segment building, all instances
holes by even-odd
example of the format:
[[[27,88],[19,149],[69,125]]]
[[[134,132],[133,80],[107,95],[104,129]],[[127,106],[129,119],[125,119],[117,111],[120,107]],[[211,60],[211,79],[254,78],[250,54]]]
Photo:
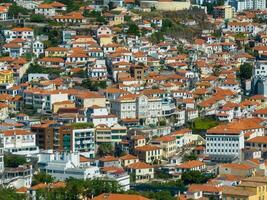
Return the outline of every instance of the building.
[[[176,142],[176,138],[173,136],[167,135],[155,139],[151,141],[151,144],[160,147],[162,150],[162,155],[164,158],[168,158],[176,154],[176,148],[177,150]]]
[[[128,172],[133,174],[135,182],[138,183],[142,183],[147,182],[152,179],[154,178],[154,167],[152,165],[142,162],[136,162],[127,166]]]
[[[79,152],[86,157],[90,158],[94,158],[95,156],[95,130],[91,128],[79,129],[75,129],[75,127],[72,131],[72,146],[71,150],[74,152]],[[64,141],[65,142],[67,142],[66,138]]]
[[[237,12],[241,12],[245,10],[262,10],[266,9],[266,0],[231,0],[230,3],[235,9]]]
[[[0,21],[3,20],[7,20],[8,18],[8,7],[4,6],[0,6]]]
[[[2,121],[8,118],[9,116],[9,105],[8,104],[2,103],[0,101],[0,120]]]
[[[4,30],[4,35],[7,43],[8,43],[13,40],[18,38],[23,39],[27,41],[32,41],[34,38],[34,33],[32,28],[25,27],[23,28],[14,28],[10,30]]]
[[[192,171],[202,171],[206,170],[206,166],[205,163],[202,162],[197,160],[191,160],[193,161],[188,161],[178,165],[174,168],[176,168],[176,172],[178,173],[182,173]]]
[[[83,179],[83,180],[95,178],[100,177],[100,172],[98,167],[94,166],[89,166],[85,167],[81,165],[80,159],[80,155],[78,152],[72,153],[67,153],[59,154],[58,152],[54,153],[51,152],[53,151],[43,151],[45,152],[41,152],[38,156],[38,163],[40,170],[45,172],[53,176],[56,180],[60,180],[63,181],[69,178]]]
[[[253,69],[252,84],[252,91],[255,95],[256,94],[267,96],[267,62],[265,61],[258,61]],[[262,54],[260,53],[262,52],[258,51],[259,54]]]
[[[152,163],[160,161],[162,157],[162,149],[159,147],[152,145],[144,145],[135,148],[135,153],[141,161],[148,163]]]
[[[150,98],[144,95],[141,95],[129,94],[119,97],[120,98],[110,100],[111,108],[111,113],[116,114],[119,118],[120,119],[128,119],[126,118],[135,119],[139,119],[143,121],[143,123],[150,124],[154,124],[158,121],[158,117],[160,117],[162,113],[162,100],[159,98]]]
[[[9,84],[14,82],[13,75],[12,71],[10,70],[0,70],[0,84]]]
[[[5,151],[15,154],[22,155],[27,155],[36,154],[39,152],[39,148],[36,145],[36,138],[35,134],[29,131],[20,129],[15,129],[13,130],[8,130],[2,131],[2,138],[4,150]]]
[[[220,125],[216,127],[212,128],[207,131],[206,138],[206,153],[213,159],[220,161],[230,161],[241,157],[242,150],[245,146],[245,141],[244,137],[245,133],[252,133],[256,136],[262,136],[264,133],[263,128],[260,124],[258,119],[252,118],[250,119],[242,119],[233,121],[225,125]]]
[[[218,6],[214,7],[213,16],[215,18],[228,19],[232,19],[234,16],[234,12],[233,8],[229,5],[225,5],[223,6]]]
[[[100,124],[95,127],[95,137],[97,143],[116,143],[121,142],[123,138],[127,135],[127,128],[118,124],[116,124],[110,127],[106,125],[102,125]]]
[[[232,175],[244,177],[249,177],[254,175],[255,173],[255,167],[252,166],[247,164],[229,163],[225,164],[223,164],[219,165],[219,174],[222,175]]]

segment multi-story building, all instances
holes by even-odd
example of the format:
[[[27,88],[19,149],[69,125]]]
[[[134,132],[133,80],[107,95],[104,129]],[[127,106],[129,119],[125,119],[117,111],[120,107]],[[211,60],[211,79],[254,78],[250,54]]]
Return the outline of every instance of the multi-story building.
[[[176,138],[172,135],[167,135],[155,139],[151,141],[151,144],[160,147],[162,150],[162,155],[164,158],[168,158],[174,155],[175,155],[177,147],[176,144]]]
[[[143,145],[145,146],[140,146],[135,148],[135,153],[141,161],[148,163],[153,163],[161,160],[162,156],[162,149],[159,147],[152,145]]]
[[[53,104],[57,102],[60,102],[68,100],[68,94],[65,92],[58,90],[47,90],[32,88],[34,89],[29,89],[24,91],[23,93],[24,99],[24,104],[32,107],[41,111],[47,112],[51,112],[53,107]]]
[[[255,94],[260,94],[266,96],[267,96],[267,62],[265,61],[258,61],[253,69],[252,82],[252,92]]]
[[[118,99],[110,100],[111,108],[111,113],[116,114],[119,118],[120,119],[125,119],[130,118],[143,120],[144,122],[150,124],[148,123],[154,124],[158,121],[158,117],[160,117],[162,113],[162,102],[160,98],[150,98],[144,95],[141,95],[130,94],[119,97]]]
[[[212,129],[207,131],[206,138],[207,143],[206,148],[206,154],[207,154],[214,157],[214,159],[217,159],[216,156],[220,159],[230,159],[230,160],[238,158],[238,157],[241,153],[241,151],[244,147],[244,134],[243,132],[239,130],[223,129]]]
[[[140,162],[136,162],[127,166],[128,172],[133,174],[134,175],[134,179],[136,183],[143,183],[148,181],[154,178],[154,167],[151,165],[146,163]]]
[[[95,138],[97,143],[117,143],[122,141],[123,137],[125,137],[127,134],[127,128],[118,124],[116,124],[110,127],[105,125],[101,125],[101,124],[95,127]]]
[[[38,156],[38,163],[40,170],[45,172],[53,176],[57,180],[65,180],[71,177],[73,178],[82,179],[84,180],[87,179],[95,178],[100,176],[100,172],[98,167],[94,166],[82,166],[82,164],[80,161],[80,155],[78,152],[72,153],[65,153],[61,154],[57,153],[53,153],[52,151],[44,151],[46,152],[41,152]]]
[[[23,28],[14,28],[10,30],[4,30],[4,35],[7,43],[8,42],[9,42],[17,38],[23,39],[29,41],[29,40],[33,40],[34,38],[34,33],[32,28],[29,28],[25,27]]]
[[[218,6],[214,7],[213,16],[214,18],[229,19],[233,18],[234,16],[234,12],[233,8],[229,5],[225,5],[223,6]]]
[[[230,123],[226,125],[220,125],[216,127],[212,128],[207,131],[206,138],[206,154],[207,154],[214,159],[224,161],[222,160],[229,161],[239,158],[242,152],[242,150],[245,146],[245,141],[244,137],[245,133],[253,132],[255,136],[262,136],[264,133],[264,128],[260,125],[258,120],[252,118],[248,119],[237,120]]]
[[[235,9],[237,12],[241,12],[245,10],[262,10],[266,9],[266,0],[231,0],[230,3]]]
[[[12,130],[8,130],[2,131],[3,143],[4,151],[6,151],[15,154],[24,155],[35,154],[39,152],[39,148],[36,145],[36,138],[35,134],[29,131],[20,129],[16,129]]]
[[[0,84],[9,84],[14,82],[13,75],[12,71],[10,70],[1,70],[0,73]]]

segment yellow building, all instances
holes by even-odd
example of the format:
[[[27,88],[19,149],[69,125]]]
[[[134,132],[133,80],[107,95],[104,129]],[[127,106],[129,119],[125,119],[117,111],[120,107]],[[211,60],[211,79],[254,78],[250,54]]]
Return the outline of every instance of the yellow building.
[[[226,5],[222,6],[218,6],[214,7],[213,17],[215,18],[230,19],[234,17],[234,12],[233,8],[229,5]]]
[[[66,100],[68,101],[57,102],[53,104],[53,113],[57,113],[59,109],[66,108],[75,108],[75,103],[74,103],[71,101],[70,101]]]
[[[12,83],[13,81],[13,74],[11,70],[4,70],[0,71],[0,84],[5,84]]]
[[[267,198],[267,177],[251,177],[242,180],[240,185],[233,187],[228,187],[224,188],[222,195],[223,199],[226,200],[240,199],[249,200],[266,200]]]

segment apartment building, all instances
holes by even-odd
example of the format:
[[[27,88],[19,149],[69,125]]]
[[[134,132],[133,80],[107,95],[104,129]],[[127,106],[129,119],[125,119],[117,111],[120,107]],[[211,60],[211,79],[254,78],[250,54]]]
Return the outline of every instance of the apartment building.
[[[213,16],[214,18],[229,19],[233,18],[234,16],[234,9],[229,5],[226,5],[222,6],[218,6],[214,7]]]
[[[174,155],[175,155],[177,147],[176,144],[176,138],[174,136],[170,135],[166,135],[155,139],[151,141],[151,144],[160,147],[162,150],[162,155],[164,158],[168,158]]]
[[[23,39],[27,41],[30,41],[34,39],[34,33],[32,28],[25,27],[23,28],[14,28],[10,30],[4,30],[4,32],[3,32],[7,43],[8,43],[13,40],[18,38]]]
[[[153,163],[158,161],[161,160],[162,156],[162,149],[159,147],[152,145],[144,145],[135,148],[135,153],[141,162],[142,161],[148,163]]]
[[[35,154],[39,152],[39,148],[36,145],[36,138],[35,134],[29,131],[20,129],[15,129],[11,130],[6,130],[2,131],[2,138],[4,151],[6,151],[14,154],[23,155]]]
[[[115,124],[109,127],[109,126],[101,124],[100,124],[95,127],[95,138],[97,143],[116,143],[121,142],[123,138],[127,135],[127,128],[118,124]]]
[[[148,97],[144,95],[127,94],[125,95],[113,100],[112,98],[110,101],[111,109],[111,113],[116,114],[119,118],[120,119],[128,119],[126,118],[140,119],[149,124],[149,123],[153,124],[157,122],[162,113],[162,103],[160,98],[148,98]]]

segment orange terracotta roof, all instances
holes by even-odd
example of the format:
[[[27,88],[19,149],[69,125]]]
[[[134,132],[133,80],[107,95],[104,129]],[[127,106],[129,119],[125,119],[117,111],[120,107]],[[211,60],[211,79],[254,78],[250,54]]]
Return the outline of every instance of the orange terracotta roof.
[[[152,151],[162,149],[158,147],[153,145],[143,145],[145,146],[140,146],[135,148],[135,150],[140,151],[146,152],[147,151]]]
[[[205,165],[203,162],[196,160],[190,160],[192,161],[188,161],[176,166],[176,168],[190,169],[192,168],[199,167]]]
[[[252,143],[267,144],[267,136],[258,136],[256,137],[255,137],[251,139],[250,139],[246,141]]]
[[[137,162],[133,163],[127,166],[127,168],[134,169],[144,169],[153,168],[153,166],[149,164],[142,162]]]
[[[247,164],[230,163],[225,163],[227,164],[222,164],[220,165],[221,167],[230,168],[241,170],[249,170],[254,168],[256,167],[253,167]]]

